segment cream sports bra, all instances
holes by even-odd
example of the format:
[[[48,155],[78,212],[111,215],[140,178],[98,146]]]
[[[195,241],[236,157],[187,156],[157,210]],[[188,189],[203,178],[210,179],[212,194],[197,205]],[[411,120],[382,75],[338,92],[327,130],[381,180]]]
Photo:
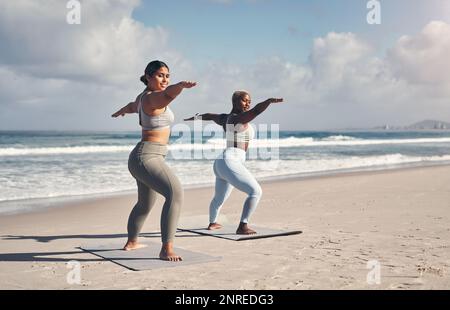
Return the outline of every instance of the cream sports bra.
[[[226,135],[227,147],[234,147],[236,142],[237,143],[247,143],[254,138],[254,130],[250,123],[245,124],[247,125],[239,124],[235,125],[234,128],[235,129],[232,133],[226,130]],[[227,127],[229,126],[233,126],[233,124],[229,124],[228,121],[229,117],[233,114],[230,114],[227,118],[226,124],[226,129],[228,129]]]
[[[143,130],[159,130],[169,128],[171,124],[174,120],[174,115],[168,106],[166,106],[164,112],[160,114],[155,116],[151,116],[145,113],[142,107],[142,98],[144,94],[147,94],[151,92],[143,92],[139,99],[138,107],[139,119],[139,123]]]

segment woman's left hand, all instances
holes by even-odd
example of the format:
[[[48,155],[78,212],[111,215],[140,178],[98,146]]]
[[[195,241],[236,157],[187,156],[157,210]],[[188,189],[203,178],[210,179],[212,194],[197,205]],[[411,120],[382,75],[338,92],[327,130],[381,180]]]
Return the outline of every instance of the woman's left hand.
[[[124,116],[126,114],[124,110],[124,108],[121,108],[120,110],[111,115],[111,116],[115,118],[119,116]]]
[[[283,98],[270,98],[266,100],[267,102],[271,104],[272,103],[276,103],[283,102]]]
[[[184,121],[188,121],[195,120],[199,118],[199,113],[197,113],[192,117],[184,119]]]
[[[179,85],[183,88],[191,88],[197,85],[197,82],[189,81],[183,81],[179,82]]]

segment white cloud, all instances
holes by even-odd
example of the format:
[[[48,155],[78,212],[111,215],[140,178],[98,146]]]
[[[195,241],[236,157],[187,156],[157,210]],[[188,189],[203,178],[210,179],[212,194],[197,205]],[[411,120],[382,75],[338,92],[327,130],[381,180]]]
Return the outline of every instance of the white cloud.
[[[314,129],[348,127],[371,127],[387,123],[398,125],[405,125],[426,118],[441,118],[450,114],[450,106],[445,104],[450,90],[446,68],[449,62],[446,56],[450,51],[448,47],[448,24],[432,22],[424,28],[422,33],[408,38],[409,44],[405,44],[405,39],[401,37],[385,57],[379,58],[369,43],[363,41],[353,33],[330,33],[323,37],[314,40],[308,64],[297,64],[285,61],[277,57],[262,59],[253,64],[242,66],[227,64],[212,64],[202,77],[206,84],[203,90],[206,97],[214,98],[212,107],[219,109],[223,106],[223,111],[229,110],[230,96],[233,90],[243,88],[251,90],[255,103],[268,97],[283,96],[286,103],[271,107],[269,112],[258,118],[262,122],[278,121],[290,128]]]
[[[63,0],[34,1],[17,0],[0,2],[0,39],[2,46],[0,53],[0,129],[138,129],[135,117],[111,119],[110,114],[117,108],[134,98],[143,86],[138,79],[148,61],[154,59],[165,60],[172,69],[173,82],[183,79],[197,80],[200,85],[182,94],[173,104],[177,120],[198,112],[228,112],[231,107],[231,95],[234,90],[247,89],[252,93],[253,103],[272,97],[284,97],[286,103],[275,105],[257,119],[261,122],[280,122],[282,128],[320,129],[343,127],[370,127],[385,123],[406,124],[426,118],[439,118],[450,114],[447,98],[450,93],[449,61],[447,56],[450,52],[450,25],[443,22],[430,22],[419,34],[401,37],[384,57],[377,56],[371,45],[352,33],[330,33],[314,40],[309,59],[305,62],[286,61],[279,57],[261,58],[250,64],[239,65],[229,61],[191,65],[181,52],[170,47],[170,33],[162,27],[147,27],[132,18],[132,11],[139,5],[139,1],[112,0],[82,1],[82,25],[68,25],[65,19],[67,10]]]
[[[370,47],[366,44],[357,39],[356,35],[351,33],[337,33],[331,32],[324,38],[319,38],[315,39],[313,49],[310,58],[310,62],[314,72],[316,83],[339,83],[348,71],[357,69],[360,65],[366,61],[367,56],[370,51]]]
[[[65,1],[56,0],[42,1],[3,1],[0,5],[0,38],[3,46],[0,55],[0,62],[4,65],[14,66],[16,70],[32,75],[38,78],[54,78],[73,79],[92,82],[126,83],[137,77],[135,73],[143,71],[147,61],[156,57],[164,59],[173,64],[181,63],[181,55],[167,46],[169,33],[161,27],[149,28],[131,18],[132,11],[140,2],[117,0],[83,1],[81,7],[81,25],[70,25],[66,23],[66,15],[69,11],[65,6]]]
[[[426,26],[420,34],[413,36],[405,36],[401,37],[393,48],[389,51],[388,58],[389,62],[397,76],[406,80],[411,83],[432,84],[439,83],[450,84],[450,57],[450,25],[444,22],[438,21],[433,21]]]
[[[110,0],[81,1],[81,25],[70,25],[66,23],[66,1],[55,0],[35,1],[18,0],[0,2],[0,40],[2,44],[0,51],[0,120],[1,128],[25,128],[36,129],[41,128],[66,129],[112,128],[118,124],[110,119],[110,114],[117,108],[133,99],[133,95],[142,89],[144,85],[138,80],[149,60],[160,59],[176,67],[179,74],[189,70],[189,63],[185,61],[180,53],[168,45],[169,35],[168,31],[160,27],[146,27],[141,23],[132,19],[131,14],[140,1]],[[133,129],[133,119],[126,119],[120,123]]]

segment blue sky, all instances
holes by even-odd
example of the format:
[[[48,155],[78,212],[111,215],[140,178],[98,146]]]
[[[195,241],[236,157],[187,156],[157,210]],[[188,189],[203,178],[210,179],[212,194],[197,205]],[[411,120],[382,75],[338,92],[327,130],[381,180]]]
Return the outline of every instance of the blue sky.
[[[382,21],[381,25],[369,25],[366,20],[367,9],[365,0],[259,0],[251,1],[245,0],[223,1],[195,0],[144,1],[133,12],[133,17],[150,27],[161,26],[169,30],[171,34],[171,45],[185,52],[187,56],[200,64],[213,59],[244,63],[252,62],[256,58],[271,56],[277,56],[293,62],[306,61],[314,38],[326,35],[329,32],[352,32],[371,42],[381,54],[401,35],[417,32],[431,20],[449,20],[450,15],[440,8],[445,0],[399,0],[381,1]]]
[[[381,0],[381,25],[369,25],[366,21],[368,0],[160,0],[115,0],[101,1],[81,0],[81,24],[71,25],[66,22],[67,9],[65,0],[18,0],[0,2],[0,130],[30,129],[87,130],[139,130],[136,117],[132,115],[118,121],[109,116],[116,110],[136,98],[144,86],[138,81],[147,63],[155,58],[166,61],[171,69],[172,83],[182,80],[197,80],[198,86],[182,93],[172,105],[177,123],[197,112],[229,112],[232,91],[243,89],[250,91],[254,103],[273,97],[283,97],[286,102],[271,107],[256,120],[261,123],[277,124],[284,130],[320,130],[342,128],[369,128],[382,125],[406,125],[426,119],[449,121],[450,63],[450,0]]]

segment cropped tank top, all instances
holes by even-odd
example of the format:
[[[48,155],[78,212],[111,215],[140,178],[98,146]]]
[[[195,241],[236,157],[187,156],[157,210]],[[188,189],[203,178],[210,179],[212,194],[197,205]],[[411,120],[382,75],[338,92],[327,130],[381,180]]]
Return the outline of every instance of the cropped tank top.
[[[236,142],[237,143],[247,143],[254,138],[254,130],[250,123],[244,124],[246,125],[240,124],[234,125],[234,131],[230,132],[226,130],[226,135],[227,147],[234,147]],[[229,117],[233,114],[230,114],[227,118],[226,125],[226,129],[229,129],[229,126],[233,126],[233,124],[229,124]]]
[[[170,127],[171,123],[173,123],[174,119],[174,115],[168,106],[166,106],[164,112],[158,115],[154,116],[149,115],[144,112],[142,105],[142,98],[144,94],[147,94],[151,92],[145,92],[140,95],[138,106],[139,122],[143,130],[161,130]]]

